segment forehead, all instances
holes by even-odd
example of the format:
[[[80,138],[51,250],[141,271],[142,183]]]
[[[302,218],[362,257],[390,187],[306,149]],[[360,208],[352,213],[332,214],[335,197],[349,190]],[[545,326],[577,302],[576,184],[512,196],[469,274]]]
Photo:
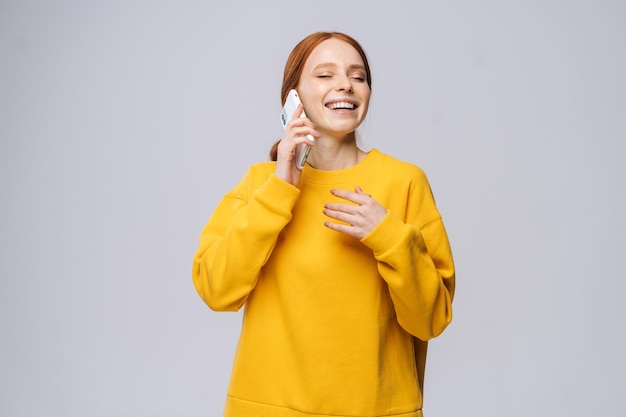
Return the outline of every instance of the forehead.
[[[314,67],[323,64],[335,64],[337,65],[344,64],[349,66],[354,65],[364,66],[364,63],[359,53],[353,46],[346,42],[335,38],[331,38],[324,41],[314,48],[307,60],[304,67]]]

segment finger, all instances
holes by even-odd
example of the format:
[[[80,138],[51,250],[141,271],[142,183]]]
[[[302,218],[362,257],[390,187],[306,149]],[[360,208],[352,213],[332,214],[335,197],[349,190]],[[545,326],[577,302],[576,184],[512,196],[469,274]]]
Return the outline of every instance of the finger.
[[[360,186],[356,186],[355,188],[355,192],[358,194],[363,195],[369,197],[371,197],[371,195],[364,192],[363,191]]]
[[[313,131],[315,130],[315,126],[309,119],[305,118],[301,118],[290,121],[286,127],[285,131],[287,131],[297,129],[302,129],[304,128],[309,129]]]
[[[315,137],[319,137],[321,134],[314,129],[310,121],[303,119],[289,122],[279,145],[279,148],[293,152],[296,146],[304,143],[310,146],[315,146]]]
[[[332,230],[354,237],[360,239],[366,235],[362,231],[352,226],[345,225],[332,222],[324,222],[324,226]]]
[[[303,116],[304,112],[303,104],[299,104],[295,111],[294,112],[291,119],[287,122],[292,124],[297,123],[303,123],[307,121],[311,122],[310,121],[306,116]]]
[[[289,122],[285,131],[285,137],[290,135],[295,136],[302,136],[307,138],[311,143],[315,143],[315,138],[319,138],[321,135],[316,129],[315,131],[315,126],[309,119],[304,118],[296,120]]]
[[[348,231],[351,226],[347,226],[342,224],[335,223],[333,222],[327,221],[323,223],[325,224],[324,225],[330,229],[341,232],[345,233],[348,232]]]
[[[351,191],[340,189],[331,189],[331,194],[342,199],[354,202],[354,199],[357,198],[357,194]]]
[[[299,138],[305,139],[311,144],[315,144],[315,137],[320,137],[320,133],[308,126],[302,126],[300,127],[296,127],[291,130],[292,131],[287,134],[291,133],[295,141]]]
[[[329,218],[351,224],[356,220],[354,214],[347,211],[334,210],[330,209],[324,209],[323,212]]]
[[[324,210],[328,211],[329,212],[338,212],[354,214],[358,211],[358,206],[353,205],[349,204],[335,203],[328,203],[324,205]]]
[[[365,194],[360,194],[356,192],[338,189],[332,189],[331,192],[334,196],[347,200],[358,205],[361,205],[366,203],[370,197],[369,195]]]
[[[294,112],[292,116],[292,117],[291,121],[296,120],[300,118],[304,110],[303,105],[304,104],[300,103]]]
[[[298,136],[304,136],[310,144],[315,144],[315,138],[317,138],[321,137],[321,135],[316,129],[315,131],[315,127],[312,122],[308,121],[308,118],[307,120],[307,124],[304,126],[296,130],[298,132]]]

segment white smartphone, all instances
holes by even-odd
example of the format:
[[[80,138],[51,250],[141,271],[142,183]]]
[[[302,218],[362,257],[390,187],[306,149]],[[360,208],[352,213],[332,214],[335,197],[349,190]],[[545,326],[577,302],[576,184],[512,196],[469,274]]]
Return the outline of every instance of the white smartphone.
[[[282,111],[281,120],[283,128],[286,128],[287,123],[292,119],[294,113],[300,104],[301,102],[296,90],[292,89],[288,94],[287,98]],[[295,158],[296,156],[296,166],[299,170],[303,169],[311,148],[308,144],[300,144],[296,149]],[[313,135],[307,135],[308,140],[314,141]],[[303,111],[300,118],[306,117],[304,110]]]

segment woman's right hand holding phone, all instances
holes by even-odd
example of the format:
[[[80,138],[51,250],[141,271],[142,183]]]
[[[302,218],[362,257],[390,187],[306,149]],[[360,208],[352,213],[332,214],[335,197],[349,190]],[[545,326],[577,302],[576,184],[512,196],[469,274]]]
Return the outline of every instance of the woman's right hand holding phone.
[[[303,106],[301,103],[294,113],[292,118],[285,127],[284,133],[277,149],[276,176],[293,185],[298,186],[302,172],[296,167],[296,148],[301,145],[315,146],[315,142],[309,139],[306,135],[310,135],[316,138],[320,137],[320,133],[316,131],[313,123],[306,117],[300,117],[303,112]]]

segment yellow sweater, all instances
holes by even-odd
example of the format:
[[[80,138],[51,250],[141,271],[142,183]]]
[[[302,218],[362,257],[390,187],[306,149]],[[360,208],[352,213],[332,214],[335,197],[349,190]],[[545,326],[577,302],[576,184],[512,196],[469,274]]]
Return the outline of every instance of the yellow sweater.
[[[454,286],[454,266],[447,236],[425,175],[418,167],[395,159],[373,149],[359,164],[345,170],[323,171],[305,166],[299,188],[293,186],[274,176],[275,162],[254,164],[236,187],[224,196],[202,232],[193,265],[193,281],[198,294],[215,311],[235,311],[245,305],[241,334],[234,362],[224,415],[228,417],[392,416],[397,417],[421,417],[423,372],[427,340],[440,334],[451,321]],[[357,185],[388,209],[387,217],[362,241],[325,228],[324,203],[340,200],[329,193],[332,188],[354,190]]]

